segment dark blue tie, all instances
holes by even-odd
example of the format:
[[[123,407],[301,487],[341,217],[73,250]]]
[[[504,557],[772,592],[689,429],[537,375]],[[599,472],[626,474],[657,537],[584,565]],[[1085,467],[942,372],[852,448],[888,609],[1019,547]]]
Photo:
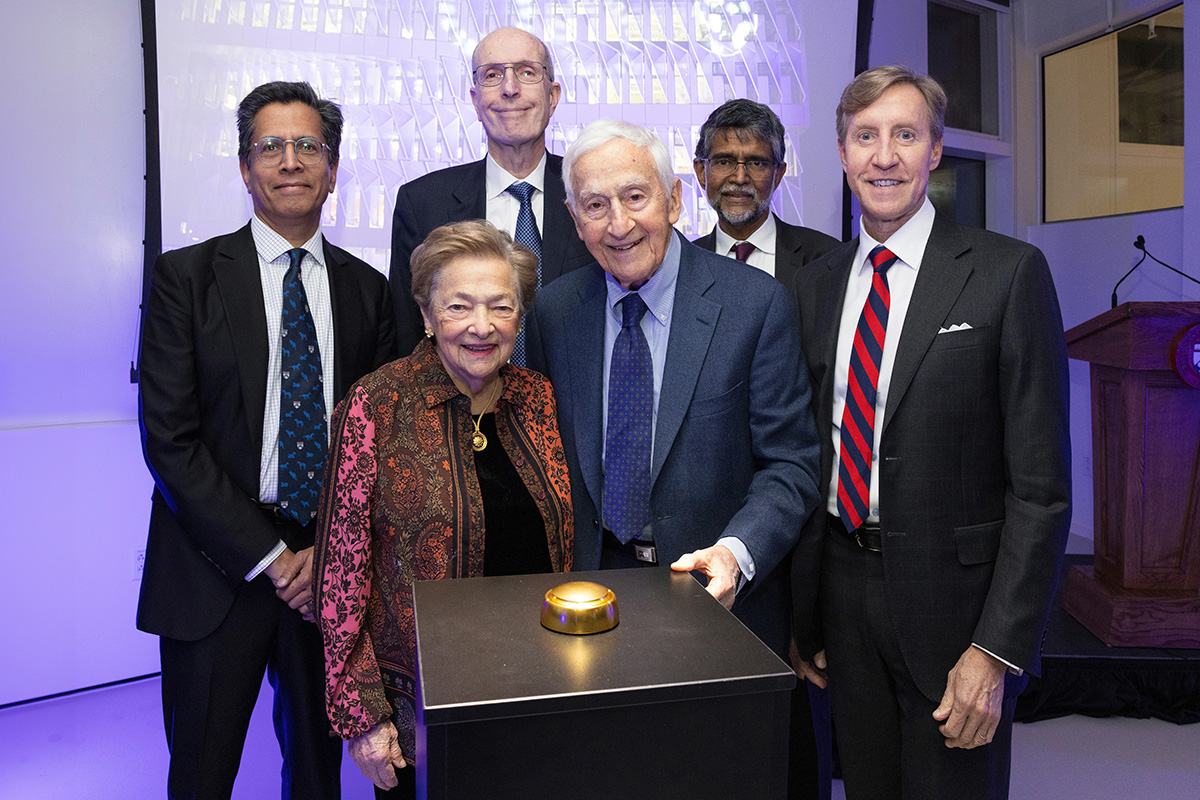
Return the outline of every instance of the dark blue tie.
[[[513,184],[506,190],[519,200],[520,207],[514,234],[514,240],[526,246],[539,258],[538,269],[538,288],[541,288],[541,239],[532,210],[531,199],[535,188],[522,180]],[[510,362],[523,367],[526,362],[524,327],[523,323],[517,336]]]
[[[623,544],[638,536],[649,521],[650,467],[653,390],[653,373],[649,346],[639,323],[647,310],[646,303],[634,291],[622,299],[622,327],[615,341],[610,365],[602,514],[606,525]]]
[[[298,248],[288,251],[290,265],[283,282],[283,299],[281,323],[281,379],[278,484],[278,503],[285,512],[304,526],[315,516],[327,441],[321,358],[315,330],[300,273],[305,250]]]

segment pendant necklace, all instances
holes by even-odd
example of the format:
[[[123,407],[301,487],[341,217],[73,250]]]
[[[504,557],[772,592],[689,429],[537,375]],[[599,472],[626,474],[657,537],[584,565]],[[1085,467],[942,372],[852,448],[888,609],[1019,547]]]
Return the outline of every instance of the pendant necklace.
[[[480,429],[482,418],[487,411],[492,408],[498,396],[501,385],[501,380],[497,376],[496,387],[493,391],[492,397],[486,409],[476,418],[472,418],[474,426],[474,432],[472,436],[471,443],[475,452],[480,452],[486,449],[488,442],[487,438]]]

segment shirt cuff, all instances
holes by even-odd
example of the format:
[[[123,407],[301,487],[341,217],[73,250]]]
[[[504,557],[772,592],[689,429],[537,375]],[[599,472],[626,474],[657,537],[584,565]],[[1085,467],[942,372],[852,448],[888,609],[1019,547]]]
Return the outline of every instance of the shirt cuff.
[[[245,580],[250,581],[266,569],[283,551],[287,549],[286,545],[281,539],[272,550],[246,575]]]
[[[755,572],[755,567],[753,559],[748,549],[741,540],[735,537],[721,537],[715,544],[725,546],[733,554],[738,564],[741,573],[735,593],[740,592],[745,583],[754,578]]]
[[[972,642],[972,646],[984,653],[996,659],[1006,666],[1011,673],[1017,676],[1023,676],[1023,669],[1009,662],[1003,658],[980,646]]]

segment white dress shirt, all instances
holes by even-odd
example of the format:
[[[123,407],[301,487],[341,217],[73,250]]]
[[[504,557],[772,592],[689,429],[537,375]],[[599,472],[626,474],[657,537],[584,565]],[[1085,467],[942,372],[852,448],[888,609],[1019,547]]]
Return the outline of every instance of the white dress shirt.
[[[547,160],[546,153],[531,173],[522,179],[512,175],[495,161],[489,152],[485,160],[486,186],[486,219],[498,228],[514,237],[521,202],[507,190],[514,182],[522,181],[532,186],[535,190],[531,196],[531,206],[539,237],[544,236],[545,173]]]
[[[725,233],[718,224],[715,229],[714,252],[736,259],[735,246],[742,241],[746,241],[753,244],[755,248],[748,257],[746,263],[765,272],[774,278],[777,247],[777,227],[774,214],[768,213],[763,223],[746,240],[737,240]]]

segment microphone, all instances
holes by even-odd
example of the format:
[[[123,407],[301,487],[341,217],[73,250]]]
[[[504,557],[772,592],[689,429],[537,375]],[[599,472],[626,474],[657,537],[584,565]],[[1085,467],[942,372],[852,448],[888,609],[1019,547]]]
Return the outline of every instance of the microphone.
[[[1148,256],[1156,262],[1179,275],[1195,283],[1200,284],[1199,280],[1176,269],[1156,258],[1146,250],[1144,237],[1139,234],[1133,244],[1135,248],[1141,250],[1143,254],[1141,258],[1117,283],[1114,287],[1111,297],[1111,307],[1115,309],[1117,305],[1117,289],[1120,285]]]

